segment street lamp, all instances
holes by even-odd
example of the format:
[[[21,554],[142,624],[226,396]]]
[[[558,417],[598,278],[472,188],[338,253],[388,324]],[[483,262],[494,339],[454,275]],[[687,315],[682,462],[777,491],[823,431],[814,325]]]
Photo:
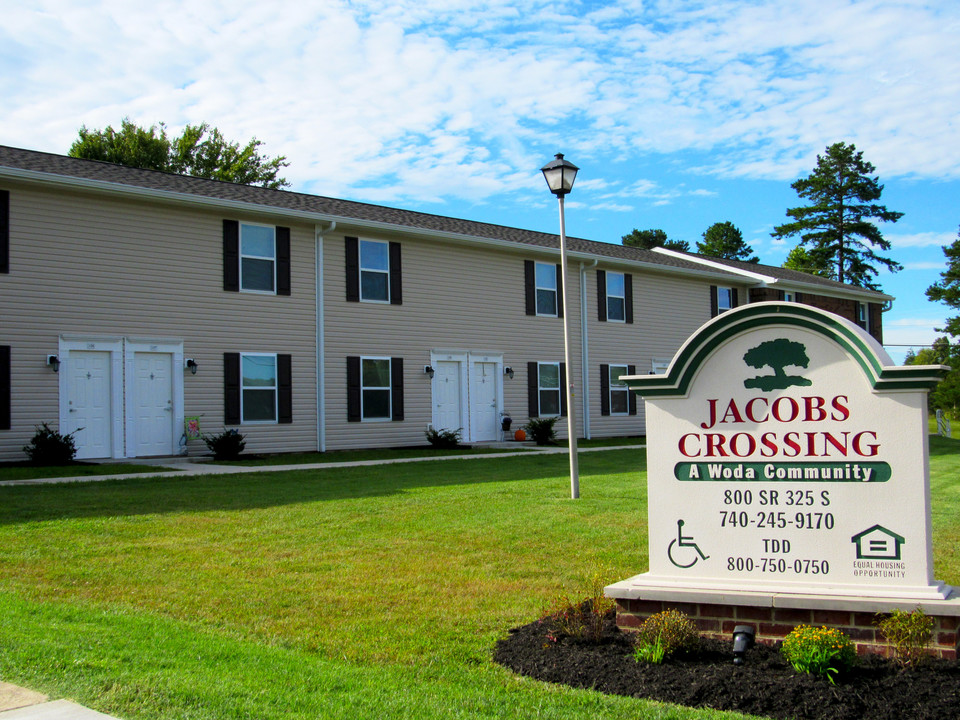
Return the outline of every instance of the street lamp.
[[[565,159],[562,153],[557,153],[555,159],[547,164],[541,169],[550,191],[557,196],[559,203],[562,289],[564,307],[563,318],[564,346],[564,359],[567,370],[566,404],[567,409],[568,444],[570,462],[571,496],[574,500],[579,498],[579,479],[575,414],[575,407],[573,397],[573,367],[571,363],[569,335],[569,314],[567,306],[569,296],[567,278],[567,256],[564,209],[564,197],[571,191],[579,168]]]

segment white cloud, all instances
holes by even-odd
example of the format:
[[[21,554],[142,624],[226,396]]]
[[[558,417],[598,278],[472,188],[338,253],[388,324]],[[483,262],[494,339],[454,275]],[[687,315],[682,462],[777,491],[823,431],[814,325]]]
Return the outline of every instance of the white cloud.
[[[905,234],[899,234],[885,233],[885,239],[889,241],[894,248],[910,248],[947,246],[951,245],[953,241],[957,239],[957,235],[953,232],[921,232],[923,233]]]

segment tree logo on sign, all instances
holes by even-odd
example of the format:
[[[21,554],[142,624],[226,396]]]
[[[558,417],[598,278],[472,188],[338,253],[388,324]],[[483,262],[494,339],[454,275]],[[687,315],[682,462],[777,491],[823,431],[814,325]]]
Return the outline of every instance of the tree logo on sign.
[[[802,376],[786,374],[785,368],[793,366],[807,369],[809,362],[803,343],[781,338],[774,340],[766,341],[746,352],[742,358],[748,366],[759,369],[769,366],[773,371],[774,375],[762,375],[746,379],[743,384],[747,388],[755,388],[765,391],[785,389],[792,386],[810,386],[812,381]]]

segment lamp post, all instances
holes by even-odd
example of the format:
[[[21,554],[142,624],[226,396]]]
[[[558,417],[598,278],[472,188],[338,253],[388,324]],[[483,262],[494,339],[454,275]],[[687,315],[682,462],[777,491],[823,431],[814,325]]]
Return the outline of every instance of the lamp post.
[[[547,164],[541,169],[550,191],[557,196],[559,204],[561,260],[562,290],[564,307],[563,318],[564,348],[564,360],[567,371],[567,385],[564,390],[566,396],[569,458],[570,464],[571,494],[572,499],[579,499],[579,476],[577,450],[577,440],[572,380],[574,376],[570,352],[569,329],[569,314],[567,304],[569,296],[567,277],[567,254],[565,230],[564,201],[565,195],[571,191],[579,168],[565,159],[562,153],[557,153],[555,159]]]

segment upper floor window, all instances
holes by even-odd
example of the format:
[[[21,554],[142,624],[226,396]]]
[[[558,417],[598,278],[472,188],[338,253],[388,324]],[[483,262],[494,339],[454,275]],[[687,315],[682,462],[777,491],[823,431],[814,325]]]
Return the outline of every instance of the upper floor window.
[[[607,321],[626,321],[626,303],[625,278],[624,273],[606,272],[606,285]]]
[[[536,315],[558,316],[558,278],[555,264],[541,263],[537,262],[535,268],[536,296]]]
[[[359,240],[360,299],[364,301],[389,302],[390,298],[390,269],[389,246],[388,242],[369,240]]]
[[[240,288],[245,291],[274,292],[276,284],[276,238],[275,227],[240,223]]]
[[[714,317],[738,306],[738,290],[732,287],[718,286],[710,286],[711,310],[711,317]]]
[[[868,303],[859,302],[857,312],[857,322],[863,329],[868,329],[869,313]]]
[[[277,399],[278,395],[277,370],[277,356],[273,354],[241,354],[241,412],[242,422],[275,422],[277,418]]]
[[[795,302],[795,293],[788,291],[784,291],[783,298],[784,302]]]

